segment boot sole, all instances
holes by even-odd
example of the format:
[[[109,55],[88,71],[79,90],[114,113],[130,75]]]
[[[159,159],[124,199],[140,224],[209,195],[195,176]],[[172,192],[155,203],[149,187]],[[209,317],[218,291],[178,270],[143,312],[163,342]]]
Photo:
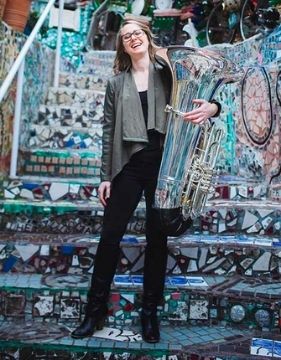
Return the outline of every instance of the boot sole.
[[[144,341],[148,343],[157,343],[161,340],[159,339],[151,340],[145,339],[143,338]]]

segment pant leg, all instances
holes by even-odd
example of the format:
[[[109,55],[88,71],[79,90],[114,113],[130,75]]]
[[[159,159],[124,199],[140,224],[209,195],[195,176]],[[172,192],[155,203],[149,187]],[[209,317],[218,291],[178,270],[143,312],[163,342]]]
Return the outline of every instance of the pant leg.
[[[159,217],[157,211],[153,207],[155,191],[157,184],[157,175],[147,181],[146,182],[145,190],[146,205],[146,237],[147,243],[145,251],[144,274],[144,299],[148,296],[158,302],[162,299],[164,288],[168,253],[167,246],[167,236],[161,231]]]
[[[115,273],[120,253],[120,242],[126,230],[129,221],[142,196],[143,187],[135,173],[128,165],[116,178],[113,182],[112,185],[111,195],[105,208],[103,222],[103,227],[95,259],[95,264],[91,284],[91,288],[95,288],[95,283],[102,280],[109,289]]]

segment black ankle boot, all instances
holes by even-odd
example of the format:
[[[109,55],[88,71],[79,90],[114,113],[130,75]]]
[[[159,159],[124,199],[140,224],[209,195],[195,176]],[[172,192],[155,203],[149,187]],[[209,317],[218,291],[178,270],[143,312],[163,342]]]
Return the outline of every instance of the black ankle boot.
[[[142,334],[143,340],[149,343],[155,343],[159,342],[160,338],[159,325],[157,315],[157,310],[149,310],[143,309],[141,313],[141,318]]]
[[[80,325],[71,333],[71,337],[78,339],[81,338],[92,336],[95,331],[103,328],[107,316],[108,310],[107,303],[109,295],[110,287],[110,283],[95,277],[92,282],[91,287],[88,293],[88,300],[85,311],[85,315],[84,319]]]
[[[87,305],[87,307],[84,319],[80,325],[71,333],[71,337],[77,339],[88,337],[92,336],[96,330],[102,330],[104,326],[107,315],[108,309],[106,304],[99,304],[95,306],[92,305],[92,306],[90,310],[88,309],[89,305]]]

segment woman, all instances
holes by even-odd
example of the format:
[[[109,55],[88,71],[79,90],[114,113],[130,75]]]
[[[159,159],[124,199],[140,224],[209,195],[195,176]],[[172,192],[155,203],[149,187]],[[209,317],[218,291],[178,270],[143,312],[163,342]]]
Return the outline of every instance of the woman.
[[[152,207],[162,153],[162,147],[166,129],[166,117],[163,109],[169,101],[171,82],[171,76],[166,63],[160,64],[155,61],[155,53],[159,49],[155,44],[147,23],[137,19],[126,19],[122,25],[117,37],[117,51],[114,66],[116,75],[108,82],[105,99],[104,110],[103,145],[101,176],[102,181],[99,187],[99,199],[105,208],[104,215],[103,228],[95,260],[95,266],[88,297],[88,302],[84,319],[80,326],[72,332],[72,337],[81,338],[92,335],[96,329],[101,329],[107,314],[107,302],[111,285],[116,269],[120,250],[119,245],[131,216],[138,204],[144,191],[146,203],[146,237],[147,243],[145,251],[143,300],[141,314],[142,336],[145,341],[153,343],[158,342],[160,338],[157,314],[157,307],[163,295],[167,256],[167,236],[161,231],[156,213]],[[198,124],[215,115],[219,110],[219,104],[213,103],[198,99],[194,101],[199,107],[183,115],[186,120]]]

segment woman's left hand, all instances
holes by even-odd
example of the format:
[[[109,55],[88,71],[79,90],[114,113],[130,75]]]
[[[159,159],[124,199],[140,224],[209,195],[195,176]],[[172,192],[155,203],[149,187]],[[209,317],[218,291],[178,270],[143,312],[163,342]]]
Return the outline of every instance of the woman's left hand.
[[[202,124],[208,119],[216,114],[218,110],[218,108],[216,104],[208,102],[208,101],[201,99],[195,99],[194,98],[193,103],[200,105],[197,108],[184,114],[183,118],[185,119],[183,120],[189,121],[195,124]]]

